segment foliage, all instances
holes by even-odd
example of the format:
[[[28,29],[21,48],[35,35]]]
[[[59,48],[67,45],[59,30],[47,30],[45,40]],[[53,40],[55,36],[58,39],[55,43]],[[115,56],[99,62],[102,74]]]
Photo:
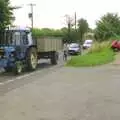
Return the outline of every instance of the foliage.
[[[63,37],[64,41],[69,42],[73,42],[71,41],[75,40],[76,34],[75,36],[75,31],[72,27],[74,26],[74,21],[73,17],[72,17],[69,15],[65,15],[65,25],[67,26],[67,30],[65,35],[64,33],[64,39]]]
[[[106,48],[110,48],[111,46],[111,41],[106,41],[99,43],[100,42],[95,42],[92,46],[92,47],[88,49],[88,53],[99,52],[104,49]]]
[[[103,42],[101,43],[95,43],[95,46],[94,44],[90,50],[89,48],[89,51],[85,54],[82,56],[80,56],[72,57],[72,59],[68,61],[67,65],[70,66],[78,67],[83,66],[92,66],[105,64],[114,60],[114,54],[115,56],[114,52],[110,49],[110,42]]]
[[[93,33],[94,30],[92,28],[88,28],[88,32]]]
[[[113,36],[116,36],[120,34],[120,16],[119,18],[118,14],[110,13],[109,13],[105,14],[105,15],[101,17],[101,19],[97,21],[96,26],[97,26],[95,30],[95,37],[96,39],[101,41],[106,40],[107,40]]]
[[[120,35],[115,36],[110,37],[109,41],[110,40],[111,41],[116,40],[120,40]]]
[[[75,25],[74,20],[71,16],[67,15],[65,15],[65,25],[67,26],[61,29],[56,29],[58,30],[46,28],[38,29],[37,28],[33,29],[33,36],[36,38],[43,36],[51,36],[58,37],[62,37],[64,43],[65,42],[69,42],[67,43],[76,42],[80,42],[80,40],[84,38],[83,37],[87,31],[90,33],[94,32],[93,31],[92,29],[88,27],[88,24],[86,20],[84,19],[80,19],[78,22],[78,29],[75,30],[73,27]],[[88,35],[87,38],[92,38],[90,37],[94,38],[90,35]],[[81,37],[82,35],[82,38]]]
[[[70,66],[78,67],[83,66],[92,66],[105,64],[114,60],[114,54],[112,50],[110,49],[104,49],[99,52],[95,52],[86,54],[82,56],[72,57],[73,58],[69,61],[68,61],[67,65]]]
[[[82,18],[83,19],[79,19],[78,22],[78,34],[79,38],[81,41],[82,42],[85,34],[88,30],[89,26],[87,22],[87,20],[86,20]]]
[[[58,37],[62,37],[64,43],[65,42],[67,41],[68,42],[72,42],[76,40],[77,40],[76,35],[76,33],[74,29],[71,29],[71,31],[69,35],[68,34],[68,29],[67,28],[57,29],[58,30],[46,28],[41,28],[43,29],[33,29],[32,34],[33,32],[33,37],[36,38],[38,38],[44,36],[49,36]]]
[[[84,36],[84,38],[85,40],[90,39],[94,40],[94,33],[92,32],[87,32]]]
[[[90,33],[94,31],[93,30],[89,28],[88,29],[88,24],[86,20],[82,19],[79,21],[77,21],[81,23],[78,23],[78,29],[75,30],[73,27],[75,23],[74,24],[74,19],[70,16],[69,15],[65,15],[65,25],[67,26],[61,29],[56,29],[58,30],[46,28],[38,29],[37,28],[33,29],[33,34],[34,38],[37,38],[43,36],[51,36],[58,37],[62,37],[64,43],[65,42],[69,42],[67,43],[75,42],[79,42],[81,37],[80,36],[81,31],[83,35],[84,34],[87,32],[87,29]],[[90,38],[91,36],[92,35],[88,36],[87,35],[87,39],[88,37]]]
[[[58,37],[62,37],[64,33],[62,30],[57,30],[46,28],[42,28],[44,29],[33,29],[33,31],[32,32],[34,37],[37,38],[41,37],[42,36],[51,36]]]
[[[73,29],[72,28],[70,33],[65,32],[67,33],[65,34],[63,34],[63,39],[64,41],[69,43],[74,42],[76,42],[78,37],[77,36],[77,32]]]
[[[74,25],[74,19],[69,15],[65,15],[65,24],[66,24],[68,29],[70,30]]]
[[[0,30],[4,29],[5,27],[11,23],[12,17],[12,8],[10,6],[10,1],[8,0],[0,0]]]

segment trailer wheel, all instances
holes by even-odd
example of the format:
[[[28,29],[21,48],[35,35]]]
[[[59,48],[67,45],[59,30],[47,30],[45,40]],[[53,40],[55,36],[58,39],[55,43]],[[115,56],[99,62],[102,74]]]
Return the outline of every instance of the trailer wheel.
[[[37,58],[37,52],[35,48],[30,48],[27,54],[27,65],[29,70],[35,70],[37,67],[37,61],[38,63]]]
[[[58,62],[58,53],[57,52],[53,52],[51,56],[51,63],[52,65],[56,65]]]

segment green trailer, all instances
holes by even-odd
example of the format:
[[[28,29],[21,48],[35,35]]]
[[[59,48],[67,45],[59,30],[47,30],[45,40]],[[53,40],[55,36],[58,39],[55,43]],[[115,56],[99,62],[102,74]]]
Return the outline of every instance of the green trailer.
[[[58,58],[59,54],[59,51],[63,50],[62,49],[62,39],[58,37],[42,37],[37,39],[36,38],[36,43],[37,47],[36,45],[37,49],[38,59],[44,58],[45,59],[50,59],[52,64],[57,64],[57,63],[59,56]]]

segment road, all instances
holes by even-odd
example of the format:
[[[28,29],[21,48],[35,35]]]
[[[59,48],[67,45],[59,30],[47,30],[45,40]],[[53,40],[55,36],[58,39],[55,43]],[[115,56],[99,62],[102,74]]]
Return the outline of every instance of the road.
[[[37,74],[39,74],[40,77],[44,76],[50,72],[55,70],[63,66],[64,64],[63,57],[63,53],[60,52],[59,58],[58,65],[54,66],[51,65],[50,60],[41,59],[39,62],[37,70],[33,72],[29,72],[25,71],[25,72],[18,76],[13,75],[15,74],[3,72],[5,71],[3,69],[1,69],[0,74],[0,95],[3,95],[11,90],[19,87],[24,85],[25,84],[31,83],[31,82],[35,80],[36,79],[31,80],[33,79],[25,79],[31,77]],[[67,58],[70,59],[70,57]]]
[[[120,93],[119,95],[120,87],[120,65],[116,66],[112,64],[92,68],[81,68],[63,67],[63,63],[60,62],[59,65],[51,67],[52,66],[40,70],[40,69],[34,72],[29,74],[25,73],[24,75],[15,77],[13,79],[12,75],[9,77],[9,82],[3,82],[5,83],[0,85],[0,120],[120,120]],[[3,77],[4,75],[0,76]]]

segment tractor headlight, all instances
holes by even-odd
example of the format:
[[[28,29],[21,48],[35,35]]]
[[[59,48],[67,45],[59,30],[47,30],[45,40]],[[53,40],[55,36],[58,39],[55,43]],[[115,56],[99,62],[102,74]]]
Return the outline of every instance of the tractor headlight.
[[[14,57],[14,54],[11,53],[10,57]]]
[[[0,59],[7,59],[7,56],[3,55],[2,57],[0,54]]]
[[[15,57],[15,52],[11,52],[10,55],[10,57]]]

